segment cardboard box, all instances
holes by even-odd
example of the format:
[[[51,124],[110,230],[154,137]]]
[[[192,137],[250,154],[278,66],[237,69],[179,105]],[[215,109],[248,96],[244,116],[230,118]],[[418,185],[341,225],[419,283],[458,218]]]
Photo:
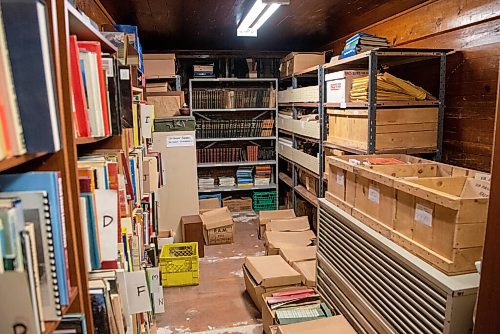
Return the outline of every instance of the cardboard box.
[[[146,78],[152,78],[160,76],[175,76],[176,72],[175,65],[175,54],[143,54],[144,65],[145,73]]]
[[[314,260],[310,261],[301,261],[293,263],[292,267],[300,273],[302,277],[302,284],[308,287],[315,287],[316,285],[316,276],[317,260]]]
[[[282,248],[303,247],[311,245],[316,238],[314,232],[310,230],[306,231],[300,232],[285,232],[267,231],[265,232],[266,248],[266,255],[279,255],[279,250]]]
[[[172,230],[169,230],[165,231],[159,231],[157,238],[158,245],[158,249],[160,252],[163,246],[164,245],[169,244],[173,244],[174,242],[174,233]]]
[[[168,82],[161,82],[159,83],[147,83],[146,86],[146,92],[149,94],[166,93],[172,91],[172,89]]]
[[[252,209],[252,198],[248,197],[236,198],[233,199],[231,196],[223,199],[223,206],[228,207],[231,212],[251,211]]]
[[[198,242],[198,254],[200,258],[204,258],[204,244],[203,223],[199,215],[190,215],[181,217],[182,230],[183,242]]]
[[[200,199],[199,202],[199,210],[200,214],[216,209],[221,208],[220,202],[218,198],[207,198],[205,199]]]
[[[153,104],[155,107],[155,118],[167,118],[181,115],[179,110],[183,105],[185,103],[184,94],[182,91],[168,91],[170,92],[156,93],[149,93],[147,99],[148,104]]]
[[[216,209],[203,213],[200,215],[204,225],[204,235],[206,245],[228,244],[233,243],[234,237],[234,223],[230,211],[226,206],[222,208]]]
[[[294,286],[301,286],[302,276],[287,263],[283,259],[280,255],[275,256],[247,257],[243,266],[243,270],[246,289],[255,304],[260,311],[263,305],[262,294],[279,289],[280,288]]]
[[[357,333],[354,329],[345,318],[343,315],[336,316],[315,320],[300,323],[278,326],[278,334],[324,334],[328,333],[349,334],[355,334]]]
[[[309,221],[307,216],[301,216],[301,217],[279,220],[273,220],[266,224],[266,231],[290,232],[300,232],[310,230],[310,226]]]
[[[262,239],[264,237],[264,233],[266,229],[266,224],[272,220],[287,219],[296,217],[295,213],[293,209],[288,209],[286,210],[272,210],[260,211],[259,214],[259,239]]]
[[[368,76],[368,70],[345,70],[332,73],[325,75],[325,79],[327,90],[327,103],[345,103],[350,102],[350,91],[352,87],[353,79],[359,77]]]
[[[275,316],[275,311],[270,308],[266,302],[266,298],[271,297],[273,293],[280,292],[284,292],[297,291],[306,290],[309,288],[300,286],[296,286],[294,287],[290,287],[284,288],[269,292],[264,293],[262,296],[262,321],[263,329],[266,334],[272,334],[277,332],[277,324]],[[274,332],[272,331],[274,327]]]
[[[280,67],[280,73],[281,77],[285,77],[304,70],[314,66],[319,65],[325,63],[325,56],[323,52],[292,52],[285,57],[282,61]]]
[[[285,261],[291,265],[296,262],[305,261],[316,260],[317,256],[317,246],[302,246],[300,247],[282,248],[279,252],[282,257],[283,257]]]

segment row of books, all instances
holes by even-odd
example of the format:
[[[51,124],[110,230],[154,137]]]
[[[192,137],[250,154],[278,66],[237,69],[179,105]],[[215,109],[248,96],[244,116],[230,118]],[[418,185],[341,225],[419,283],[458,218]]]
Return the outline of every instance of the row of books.
[[[253,137],[268,137],[273,135],[274,119],[255,120],[253,119],[236,119],[214,120],[208,120],[198,119],[196,123],[196,134],[197,138],[230,138]]]
[[[251,187],[254,185],[253,182],[253,171],[254,167],[252,166],[241,166],[243,167],[239,167],[236,173],[237,180],[237,184],[238,188],[247,187]]]
[[[263,186],[270,185],[271,181],[272,169],[271,165],[260,165],[255,167],[255,178],[254,185],[257,186]]]
[[[54,72],[51,55],[50,34],[46,24],[48,20],[47,9],[42,1],[3,1],[0,13],[0,160],[27,153],[54,152],[61,148],[59,115],[54,80]]]
[[[78,41],[76,36],[70,36],[70,58],[71,88],[73,100],[73,111],[75,126],[75,133],[77,137],[98,137],[121,134],[121,127],[133,127],[132,100],[132,93],[131,66],[123,65],[113,56],[101,52],[101,42],[89,41]]]
[[[192,109],[228,109],[251,108],[276,108],[276,90],[269,88],[236,88],[226,89],[222,88],[218,89],[204,89],[196,88],[192,90]]]
[[[388,47],[389,45],[387,38],[365,33],[358,33],[346,40],[345,46],[341,54],[341,58],[345,58],[377,48],[382,47]]]
[[[208,163],[231,162],[256,161],[261,160],[271,160],[275,159],[275,152],[274,147],[263,147],[256,145],[251,145],[244,148],[238,147],[203,148],[197,149],[197,159],[198,163]]]
[[[250,166],[243,167],[239,167],[234,174],[225,173],[224,175],[216,176],[200,176],[198,180],[198,185],[199,189],[215,189],[216,187],[223,188],[231,188],[236,186],[240,187],[263,186],[267,186],[271,184],[272,178],[272,173],[273,169],[271,165],[260,165],[255,167],[255,173],[254,171],[254,167]]]
[[[63,195],[61,178],[59,172],[32,172],[21,174],[0,174],[0,250],[1,254],[0,269],[0,285],[2,292],[2,300],[0,304],[0,332],[10,332],[18,320],[16,316],[22,313],[24,322],[32,333],[42,333],[45,321],[59,321],[62,317],[62,308],[70,303],[71,289],[67,252],[65,226],[65,210],[63,206]],[[15,297],[7,298],[11,293],[15,293]]]

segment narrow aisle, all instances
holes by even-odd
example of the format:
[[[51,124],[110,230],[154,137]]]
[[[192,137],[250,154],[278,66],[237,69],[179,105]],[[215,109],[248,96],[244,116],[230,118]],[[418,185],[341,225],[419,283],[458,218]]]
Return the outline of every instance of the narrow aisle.
[[[235,223],[235,240],[233,244],[223,245],[205,246],[205,257],[200,259],[200,286],[181,287],[164,289],[165,305],[165,313],[157,317],[158,334],[227,334],[262,334],[260,314],[245,291],[242,268],[246,256],[257,256],[265,254],[263,242],[259,240],[257,235],[258,217],[254,212],[241,212],[233,215]]]

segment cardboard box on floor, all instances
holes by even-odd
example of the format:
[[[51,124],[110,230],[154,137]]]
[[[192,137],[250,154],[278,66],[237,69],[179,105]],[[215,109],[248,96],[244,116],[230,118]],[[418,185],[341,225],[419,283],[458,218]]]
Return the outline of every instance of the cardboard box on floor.
[[[358,334],[345,318],[343,315],[336,316],[315,320],[300,323],[278,326],[277,334],[331,334]]]
[[[266,255],[279,255],[279,250],[282,248],[305,247],[306,246],[312,245],[316,237],[313,231],[309,230],[308,231],[298,232],[285,232],[265,231],[265,237]]]
[[[204,199],[200,199],[199,202],[199,210],[200,214],[203,213],[216,209],[221,208],[220,202],[218,198],[208,198]]]
[[[246,289],[257,308],[262,311],[262,294],[282,288],[293,286],[300,286],[302,279],[300,274],[295,270],[278,255],[278,256],[247,257],[243,266],[243,270]]]
[[[223,199],[223,206],[228,207],[231,212],[235,212],[248,211],[252,210],[252,198],[248,197],[237,198],[233,198],[230,196]]]
[[[272,220],[266,224],[266,231],[290,232],[300,232],[310,230],[309,220],[307,216],[302,216],[300,217],[292,218],[288,219]]]
[[[198,242],[198,254],[200,258],[204,258],[204,249],[205,241],[204,243],[203,223],[201,219],[200,215],[191,215],[187,216],[182,216],[181,218],[182,232],[183,242]]]
[[[302,284],[308,287],[316,287],[316,274],[317,260],[311,260],[309,261],[301,261],[293,263],[292,267],[300,273],[302,277]]]
[[[204,228],[204,233],[205,243],[208,245],[229,244],[233,243],[234,239],[234,222],[232,218],[231,214],[227,207],[216,209],[209,211],[205,212],[200,215],[203,222]]]
[[[269,292],[262,294],[262,321],[263,329],[266,334],[273,334],[273,327],[275,327],[274,333],[278,332],[277,331],[277,326],[274,325],[278,325],[276,321],[275,314],[276,314],[275,310],[272,310],[266,302],[266,298],[271,297],[273,293],[280,292],[284,292],[299,291],[308,290],[309,288],[302,286],[296,286],[294,287],[290,287],[279,289]]]
[[[259,239],[262,239],[264,237],[264,233],[266,228],[266,224],[272,220],[287,219],[296,217],[295,213],[293,209],[287,209],[285,210],[268,210],[260,211],[259,214]]]
[[[296,262],[316,260],[317,256],[317,246],[302,246],[300,247],[281,248],[279,252],[282,257],[283,257],[285,261],[291,265]]]

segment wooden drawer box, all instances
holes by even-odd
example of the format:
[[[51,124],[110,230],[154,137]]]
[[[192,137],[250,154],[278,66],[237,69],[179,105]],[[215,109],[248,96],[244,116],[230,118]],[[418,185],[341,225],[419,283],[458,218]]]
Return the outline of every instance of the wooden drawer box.
[[[329,157],[329,179],[326,199],[372,228],[430,263],[447,274],[458,274],[475,270],[474,263],[481,255],[486,220],[489,186],[488,175],[471,170],[404,155],[378,155],[374,156]],[[381,159],[397,159],[405,163],[386,165],[366,165],[366,159]]]
[[[320,126],[319,122],[313,121],[305,121],[297,120],[293,123],[294,127],[293,132],[300,135],[312,138],[319,139],[320,139]]]
[[[303,167],[316,174],[319,174],[319,158],[315,157],[296,149],[293,149],[293,161]]]
[[[319,102],[319,88],[316,84],[316,86],[310,86],[292,89],[288,89],[284,90],[278,92],[278,103],[289,103],[312,102]]]
[[[292,147],[282,143],[278,143],[278,153],[280,154],[287,159],[293,161],[293,153],[294,149]]]
[[[286,131],[293,132],[295,127],[295,124],[297,121],[291,118],[282,117],[278,117],[278,128]]]
[[[375,151],[378,153],[409,150],[427,152],[437,149],[438,107],[414,108],[400,108],[381,108],[376,110],[376,138]],[[367,151],[368,147],[368,109],[328,109],[329,121],[329,127],[328,142],[337,145],[358,150]]]

